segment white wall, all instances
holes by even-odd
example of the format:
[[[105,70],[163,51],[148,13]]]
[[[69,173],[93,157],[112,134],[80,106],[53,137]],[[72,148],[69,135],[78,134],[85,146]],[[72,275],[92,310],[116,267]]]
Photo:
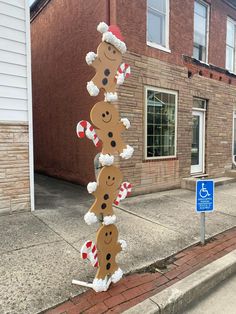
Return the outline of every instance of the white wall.
[[[29,28],[30,28],[29,17],[29,8],[27,0],[0,0],[0,121],[29,121],[29,116],[28,111],[31,110],[31,81],[30,55],[30,51],[29,47],[30,43]]]

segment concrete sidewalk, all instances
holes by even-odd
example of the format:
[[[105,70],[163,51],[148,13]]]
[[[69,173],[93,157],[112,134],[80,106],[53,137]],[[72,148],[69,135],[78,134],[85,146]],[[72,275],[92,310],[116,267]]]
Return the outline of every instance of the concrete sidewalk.
[[[92,280],[95,272],[90,265],[81,260],[79,250],[84,241],[90,239],[95,239],[96,226],[87,226],[84,222],[83,217],[93,200],[88,194],[85,189],[78,186],[42,176],[37,176],[36,193],[36,205],[39,209],[34,214],[24,213],[16,215],[0,217],[0,235],[1,239],[0,248],[0,313],[34,314],[51,307],[66,300],[70,297],[79,294],[85,290],[81,287],[71,285],[71,279]],[[120,254],[120,262],[122,269],[126,272],[130,272],[173,254],[199,240],[199,216],[194,212],[195,202],[195,196],[193,192],[184,190],[175,190],[130,198],[122,202],[120,208],[115,209],[118,219],[118,227],[121,239],[125,239],[129,245],[126,252]],[[211,236],[236,225],[236,184],[216,187],[216,212],[207,215],[206,226],[207,236]]]

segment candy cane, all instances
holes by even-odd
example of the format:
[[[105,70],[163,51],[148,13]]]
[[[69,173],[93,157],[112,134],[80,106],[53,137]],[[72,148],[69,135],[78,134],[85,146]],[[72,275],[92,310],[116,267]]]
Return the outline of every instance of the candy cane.
[[[91,262],[93,267],[98,267],[98,263],[97,250],[96,246],[92,241],[88,241],[86,242],[85,242],[81,249],[81,255],[82,259],[87,259]]]
[[[128,182],[123,182],[121,185],[119,192],[119,193],[116,199],[113,203],[116,205],[119,205],[120,201],[126,198],[131,192],[131,184]]]
[[[85,129],[87,130],[86,135],[89,139],[91,139],[96,147],[100,146],[99,145],[99,139],[94,129],[88,121],[84,120],[83,120],[79,122],[78,122],[76,130],[77,134],[79,138],[84,138],[85,134]]]
[[[130,77],[131,73],[131,69],[129,65],[125,63],[122,63],[118,69],[116,77],[118,83],[120,84],[122,84],[124,82],[125,78],[126,78]],[[120,83],[119,82],[120,80]]]

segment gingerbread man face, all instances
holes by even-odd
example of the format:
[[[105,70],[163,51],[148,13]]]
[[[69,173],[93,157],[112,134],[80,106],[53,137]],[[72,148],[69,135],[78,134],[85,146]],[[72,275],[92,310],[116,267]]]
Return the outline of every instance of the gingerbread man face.
[[[117,68],[120,63],[121,63],[122,59],[122,55],[120,51],[112,45],[111,44],[106,42],[101,42],[103,43],[100,43],[97,49],[97,53],[98,57],[104,65],[111,62],[117,64]]]
[[[98,233],[97,238],[97,244],[101,251],[102,250],[104,249],[106,251],[113,248],[117,244],[118,238],[118,232],[117,227],[113,224],[111,225],[101,227]]]
[[[119,169],[113,166],[108,166],[110,167],[104,167],[100,172],[98,177],[98,181],[99,187],[100,187],[104,190],[108,191],[109,192],[113,192],[119,189],[120,185],[121,185],[123,176]]]
[[[91,120],[96,127],[102,130],[105,130],[110,129],[116,125],[119,121],[119,114],[115,107],[110,104],[106,102],[98,102],[92,109],[90,115]]]

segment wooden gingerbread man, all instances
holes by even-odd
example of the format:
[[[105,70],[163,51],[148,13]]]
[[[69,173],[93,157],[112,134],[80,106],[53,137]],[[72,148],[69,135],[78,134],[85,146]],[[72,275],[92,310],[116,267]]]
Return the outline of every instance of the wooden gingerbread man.
[[[95,291],[106,291],[108,288],[111,282],[115,283],[119,281],[123,274],[122,270],[118,266],[116,262],[116,255],[127,247],[126,242],[123,240],[118,241],[118,231],[116,225],[109,225],[100,227],[97,233],[96,242],[98,262],[98,270],[94,280],[93,281],[93,287]]]
[[[134,150],[131,146],[124,144],[121,136],[121,132],[130,127],[130,121],[126,118],[120,119],[118,112],[114,106],[106,102],[99,102],[93,107],[90,113],[90,117],[93,124],[99,129],[95,129],[95,131],[98,136],[98,138],[102,141],[103,145],[102,151],[99,159],[102,165],[105,165],[103,161],[107,159],[105,155],[114,155],[117,151],[121,157],[125,159],[129,159],[132,155]]]
[[[102,41],[99,45],[97,49],[97,55],[93,52],[89,52],[86,56],[86,60],[87,64],[93,66],[96,72],[95,76],[93,77],[91,81],[87,83],[87,90],[91,96],[98,96],[100,89],[105,90],[105,101],[111,102],[118,100],[116,89],[117,84],[123,84],[125,77],[129,77],[130,73],[130,67],[126,64],[121,64],[122,60],[122,56],[126,51],[126,46],[123,40],[123,38],[119,29],[116,25],[112,25],[108,27],[107,23],[102,22],[98,25],[97,30],[103,34]]]
[[[113,166],[108,166],[110,167],[105,167],[100,170],[98,177],[97,182],[90,182],[87,187],[89,193],[93,194],[95,201],[89,210],[84,217],[85,222],[89,225],[95,223],[99,220],[101,220],[105,226],[113,223],[116,221],[116,217],[114,214],[112,206],[119,193],[119,189],[121,185],[123,177],[121,171],[117,168]]]

